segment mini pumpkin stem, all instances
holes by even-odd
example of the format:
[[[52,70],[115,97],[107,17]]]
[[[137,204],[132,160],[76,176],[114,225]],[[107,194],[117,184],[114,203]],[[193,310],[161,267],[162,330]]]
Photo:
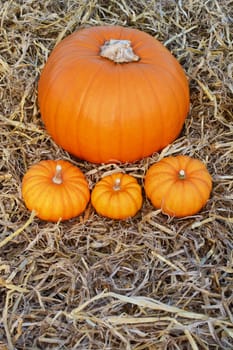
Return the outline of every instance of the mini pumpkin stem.
[[[186,174],[184,170],[182,168],[179,172],[179,179],[185,179],[186,178]]]
[[[120,178],[116,178],[114,184],[113,189],[114,191],[118,191],[121,190],[121,179]]]
[[[128,40],[118,40],[112,39],[110,40],[105,42],[103,46],[101,46],[101,48],[100,55],[113,61],[116,63],[123,63],[137,61],[141,58],[135,54],[131,46],[131,42]]]
[[[62,184],[63,181],[62,176],[62,166],[59,164],[57,164],[56,167],[55,171],[56,171],[54,176],[52,180],[54,182],[52,183],[58,184]]]

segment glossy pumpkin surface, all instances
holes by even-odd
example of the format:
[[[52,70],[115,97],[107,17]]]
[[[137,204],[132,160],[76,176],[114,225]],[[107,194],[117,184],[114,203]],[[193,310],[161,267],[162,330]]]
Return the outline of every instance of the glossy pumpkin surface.
[[[145,191],[147,196],[156,208],[161,208],[163,212],[171,216],[182,217],[196,214],[206,203],[210,195],[212,187],[212,179],[204,163],[197,159],[182,155],[180,156],[172,156],[164,158],[150,167],[147,172],[145,178]]]
[[[66,220],[79,215],[84,211],[90,198],[90,193],[87,182],[84,175],[79,168],[76,167],[67,161],[60,160],[56,161],[52,160],[45,160],[33,165],[25,174],[22,181],[22,196],[28,209],[32,211],[35,210],[37,216],[41,219],[56,222],[59,220]]]
[[[141,207],[143,202],[141,188],[136,179],[132,176],[126,174],[120,173],[116,173],[104,177],[97,183],[92,191],[91,196],[91,202],[97,213],[103,216],[114,219],[126,219],[135,215]]]
[[[171,143],[179,134],[189,110],[189,89],[187,79],[181,66],[174,56],[158,41],[147,33],[131,28],[116,26],[98,26],[78,30],[65,38],[54,48],[43,69],[38,83],[38,98],[41,115],[47,130],[57,144],[69,152],[82,159],[97,163],[102,163],[118,161],[125,162],[131,162],[147,156]],[[117,63],[111,59],[102,56],[102,48],[111,41],[118,44],[119,40],[130,45],[136,57],[131,61]]]

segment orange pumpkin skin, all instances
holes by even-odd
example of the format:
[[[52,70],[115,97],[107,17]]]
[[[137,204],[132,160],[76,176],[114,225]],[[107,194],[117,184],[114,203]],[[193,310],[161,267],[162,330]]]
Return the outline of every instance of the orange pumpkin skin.
[[[126,219],[134,216],[138,212],[142,205],[142,195],[141,188],[136,179],[132,176],[126,174],[120,173],[116,173],[104,177],[97,183],[92,191],[91,196],[91,202],[97,213],[103,216],[113,219]]]
[[[151,201],[155,208],[161,208],[164,213],[171,216],[182,217],[196,214],[206,203],[210,195],[212,187],[212,179],[205,165],[199,160],[180,155],[175,157],[173,156],[167,157],[152,165],[148,170],[145,177],[145,191],[147,196]]]
[[[147,156],[163,148],[174,140],[179,134],[189,110],[189,91],[188,82],[182,67],[172,54],[158,41],[150,35],[135,29],[116,26],[98,26],[79,30],[68,36],[55,47],[43,69],[38,83],[38,99],[41,115],[46,128],[56,143],[75,156],[96,163],[104,163],[117,161],[124,162],[131,162]],[[138,61],[123,63],[116,63],[107,58],[100,56],[100,50],[104,43],[111,39],[122,39],[130,41],[133,51],[139,57]]]
[[[55,222],[59,220],[67,220],[79,215],[85,210],[90,198],[90,193],[87,182],[84,175],[79,168],[76,167],[67,161],[60,160],[56,161],[52,160],[44,160],[32,166],[25,174],[22,181],[22,196],[28,209],[32,211],[35,210],[36,214],[40,219]],[[54,181],[57,166],[61,168],[60,176],[56,184]]]

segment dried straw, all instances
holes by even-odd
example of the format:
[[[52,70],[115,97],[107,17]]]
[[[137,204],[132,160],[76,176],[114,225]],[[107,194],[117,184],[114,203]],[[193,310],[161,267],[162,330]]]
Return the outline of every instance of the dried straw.
[[[229,350],[233,348],[233,246],[232,235],[233,207],[232,203],[233,179],[233,107],[233,39],[232,0],[210,1],[190,0],[184,1],[162,0],[119,0],[99,1],[72,0],[66,1],[4,0],[0,9],[0,177],[1,184],[0,203],[0,306],[2,313],[0,320],[0,350],[76,349],[81,350],[175,350],[220,349]],[[111,164],[97,166],[74,158],[56,145],[45,131],[37,106],[37,82],[42,68],[54,46],[72,32],[82,27],[101,24],[117,24],[140,29],[154,36],[166,45],[183,66],[189,79],[191,96],[191,109],[182,132],[177,140],[160,152],[133,164]],[[42,159],[66,159],[77,165],[86,175],[91,187],[103,176],[119,170],[135,176],[142,186],[145,173],[150,165],[167,155],[186,154],[204,160],[213,178],[213,189],[210,200],[199,214],[183,219],[171,218],[154,209],[146,197],[142,209],[135,218],[120,222],[99,217],[90,205],[83,215],[67,222],[54,224],[41,221],[27,211],[21,197],[21,180],[29,166]]]

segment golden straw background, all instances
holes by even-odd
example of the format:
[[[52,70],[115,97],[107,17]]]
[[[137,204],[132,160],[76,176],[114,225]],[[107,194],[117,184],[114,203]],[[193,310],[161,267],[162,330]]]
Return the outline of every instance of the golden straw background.
[[[55,0],[2,0],[0,10],[0,176],[1,184],[0,205],[0,350],[200,350],[233,349],[233,137],[233,0],[178,0],[143,1],[135,0],[76,0],[59,1]],[[95,165],[75,159],[55,144],[44,129],[37,106],[37,84],[40,73],[53,47],[66,36],[82,27],[105,24],[129,26],[147,32],[161,41],[177,58],[186,72],[190,83],[191,109],[180,137],[161,152],[133,164],[112,165]],[[142,210],[133,218],[125,221],[113,221],[98,216],[90,205],[84,214],[67,222],[55,224],[41,221],[26,209],[21,196],[21,180],[29,166],[43,159],[66,159],[79,167],[85,173],[91,188],[103,176],[118,170],[122,170],[136,177],[142,186],[145,173],[151,164],[166,156],[184,154],[203,160],[213,178],[213,188],[210,199],[201,212],[194,216],[182,219],[170,218],[155,209],[145,197]]]

